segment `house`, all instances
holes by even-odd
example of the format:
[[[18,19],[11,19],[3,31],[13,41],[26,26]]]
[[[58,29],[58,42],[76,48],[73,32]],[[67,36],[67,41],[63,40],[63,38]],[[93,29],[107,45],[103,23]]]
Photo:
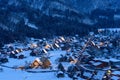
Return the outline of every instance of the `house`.
[[[16,49],[14,52],[17,54],[23,51],[20,49]]]
[[[55,39],[55,43],[61,43],[65,42],[65,38],[61,36],[62,37],[57,37],[59,38]]]
[[[22,59],[26,57],[22,54],[17,57],[20,59]]]
[[[0,63],[4,63],[8,62],[8,59],[6,58],[0,58]]]
[[[49,52],[45,49],[42,49],[41,53],[43,54],[47,54]]]
[[[74,62],[74,58],[71,56],[69,56],[68,59],[69,62]]]
[[[40,60],[42,63],[41,67],[44,68],[42,69],[49,68],[51,64],[51,63],[48,59],[47,57],[41,57]]]
[[[47,44],[44,48],[49,50],[51,47],[51,45]]]
[[[87,71],[83,73],[83,77],[87,79],[90,79],[92,77],[92,73],[91,72],[87,72]]]
[[[36,43],[31,43],[30,46],[31,49],[37,48],[38,47]]]
[[[65,72],[59,71],[57,73],[57,78],[60,78],[65,76],[64,73]]]
[[[95,67],[99,68],[102,63],[101,62],[89,61],[90,64]]]
[[[17,48],[18,52],[22,52],[23,50],[19,48]]]
[[[95,60],[88,62],[93,66],[97,68],[104,68],[108,66],[108,62],[103,61],[99,60]]]
[[[32,50],[33,51],[29,54],[32,56],[36,56],[39,55],[40,51],[37,49],[36,49]]]
[[[111,66],[115,68],[120,69],[120,60],[112,58],[111,57],[110,61],[109,61]]]
[[[36,68],[40,67],[43,63],[41,62],[39,58],[36,58],[30,66],[32,68]]]
[[[98,73],[92,77],[94,78],[92,79],[97,80],[103,80],[104,74],[105,76],[105,71],[100,71],[102,70],[96,72]]]
[[[62,45],[61,48],[63,50],[69,50],[71,47],[72,46],[68,43],[63,43],[63,47]]]
[[[55,43],[51,46],[55,49],[59,49],[61,47],[56,43]]]
[[[120,80],[120,77],[118,76],[111,76],[111,80]]]
[[[62,63],[59,63],[58,66],[58,70],[63,71],[61,72],[65,72],[65,69]]]
[[[120,71],[114,71],[110,74],[112,74],[112,76],[116,76],[120,78]]]
[[[60,43],[64,42],[60,39],[58,39],[58,42]]]
[[[69,66],[67,70],[67,73],[70,78],[73,78],[77,71],[79,71],[78,67],[75,65],[73,64]]]
[[[60,39],[63,41],[65,41],[65,38],[61,36]]]
[[[14,51],[12,51],[9,55],[10,58],[17,58],[17,57]]]
[[[37,68],[41,67],[41,68],[45,69],[50,67],[51,63],[46,57],[42,57],[40,58],[36,58],[30,66],[32,68]]]

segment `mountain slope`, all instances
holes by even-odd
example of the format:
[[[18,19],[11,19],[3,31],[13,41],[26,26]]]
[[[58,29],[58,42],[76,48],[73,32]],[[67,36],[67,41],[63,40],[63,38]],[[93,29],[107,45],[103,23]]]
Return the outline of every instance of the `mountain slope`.
[[[118,0],[0,0],[0,29],[4,32],[9,32],[10,34],[10,38],[9,39],[13,41],[14,40],[19,40],[23,39],[23,41],[25,37],[50,37],[56,35],[71,35],[78,34],[83,35],[87,33],[89,31],[93,30],[99,26],[103,26],[104,23],[102,22],[110,23],[114,22],[112,17],[107,15],[108,18],[109,19],[104,21],[104,19],[99,19],[99,15],[100,15],[103,14],[102,16],[104,17],[105,15],[109,13],[107,9],[111,9],[113,10],[113,14],[109,14],[113,16],[114,16],[115,11],[118,9],[119,12],[119,7],[120,1]],[[7,34],[5,33],[1,33],[4,35],[0,35],[2,40],[4,40],[6,41],[7,36],[5,37],[2,36]],[[100,11],[102,11],[99,13],[101,14],[96,13]],[[104,12],[104,14],[103,13],[100,13],[102,12]]]

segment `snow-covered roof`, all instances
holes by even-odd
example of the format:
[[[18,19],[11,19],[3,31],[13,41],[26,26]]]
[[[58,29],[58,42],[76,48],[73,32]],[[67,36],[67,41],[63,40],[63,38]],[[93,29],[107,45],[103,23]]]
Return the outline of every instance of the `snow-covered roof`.
[[[112,75],[111,80],[119,80],[120,78],[117,76],[113,76]]]
[[[120,71],[113,71],[112,74],[116,75],[120,75]]]
[[[102,80],[103,77],[105,73],[105,71],[98,71],[96,75],[95,74],[94,79],[101,80]]]
[[[101,64],[101,62],[99,62],[89,61],[93,64],[91,65],[97,66]]]
[[[120,60],[114,58],[106,59],[100,58],[96,58],[93,60],[98,60],[106,62],[111,62],[109,61],[114,62],[120,62]]]
[[[92,74],[93,73],[88,72],[84,72],[84,74],[83,75],[87,77],[91,78]]]

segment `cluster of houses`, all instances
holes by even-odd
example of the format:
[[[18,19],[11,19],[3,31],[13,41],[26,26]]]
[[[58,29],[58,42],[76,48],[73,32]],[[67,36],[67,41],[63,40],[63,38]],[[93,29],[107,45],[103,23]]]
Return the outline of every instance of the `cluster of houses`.
[[[27,42],[26,47],[19,48],[11,45],[4,46],[2,50],[1,48],[0,55],[0,62],[3,63],[7,62],[10,60],[7,58],[23,59],[27,57],[23,54],[21,53],[24,51],[31,50],[30,54],[28,55],[36,57],[36,58],[33,62],[26,66],[18,67],[21,69],[31,69],[36,68],[34,69],[40,68],[45,69],[53,67],[51,62],[50,59],[50,51],[60,50],[62,51],[66,51],[66,53],[65,54],[61,54],[57,60],[57,66],[58,64],[57,71],[57,78],[64,77],[67,73],[69,77],[74,79],[75,80],[79,79],[80,78],[91,80],[108,80],[114,78],[120,79],[120,55],[120,35],[119,37],[120,31],[110,31],[110,32],[106,34],[105,30],[99,29],[97,34],[90,32],[90,34],[84,37],[74,36],[65,37],[61,36],[60,37],[56,37],[53,39],[48,39],[48,40],[44,38],[42,39],[32,39]],[[66,69],[66,65],[63,63],[65,63],[69,64]]]

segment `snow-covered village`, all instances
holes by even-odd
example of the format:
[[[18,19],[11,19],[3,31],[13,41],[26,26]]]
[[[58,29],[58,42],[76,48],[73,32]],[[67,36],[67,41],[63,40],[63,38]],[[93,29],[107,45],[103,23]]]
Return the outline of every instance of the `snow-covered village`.
[[[120,80],[120,0],[0,0],[0,80]]]
[[[41,39],[29,38],[24,43],[22,42],[16,42],[8,44],[5,44],[0,51],[0,80],[7,80],[13,78],[13,80],[64,80],[120,80],[120,33],[120,29],[115,29],[117,30],[112,29],[110,30],[98,29],[98,33],[96,35],[94,32],[90,32],[87,36],[79,37],[78,35],[72,36],[57,36],[52,39],[48,39],[44,38]]]

